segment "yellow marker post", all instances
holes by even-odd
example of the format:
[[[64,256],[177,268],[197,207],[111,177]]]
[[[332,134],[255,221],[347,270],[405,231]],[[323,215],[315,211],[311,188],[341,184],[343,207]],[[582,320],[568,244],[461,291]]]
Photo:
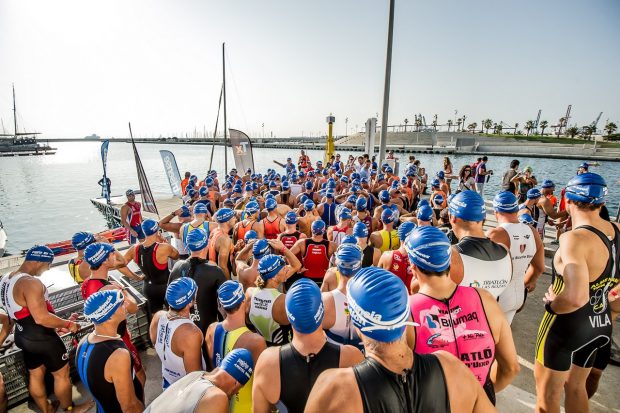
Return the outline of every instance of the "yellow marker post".
[[[333,124],[335,121],[335,117],[331,114],[325,119],[328,123],[328,134],[326,144],[324,161],[324,165],[327,165],[331,158],[335,153],[335,149],[333,133]]]

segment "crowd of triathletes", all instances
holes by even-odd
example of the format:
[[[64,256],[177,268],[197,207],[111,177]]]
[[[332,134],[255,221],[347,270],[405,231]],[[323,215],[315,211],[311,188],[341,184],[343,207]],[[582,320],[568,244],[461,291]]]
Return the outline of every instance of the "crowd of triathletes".
[[[620,309],[618,294],[620,232],[605,211],[607,184],[583,162],[556,199],[552,180],[537,181],[530,166],[521,170],[516,159],[502,176],[502,190],[491,198],[496,225],[486,229],[485,184],[493,173],[485,156],[455,172],[448,157],[431,178],[414,155],[395,174],[396,158],[390,151],[381,166],[366,155],[342,161],[338,153],[326,163],[313,163],[303,150],[295,164],[292,159],[265,173],[231,170],[222,180],[214,170],[201,180],[187,171],[182,182],[183,205],[160,220],[142,219],[141,206],[130,189],[120,215],[131,245],[123,254],[99,235],[78,231],[71,242],[79,254],[69,262],[70,273],[81,286],[85,318],[94,324],[94,331],[81,339],[74,358],[78,374],[100,412],[144,412],[144,387],[147,375],[127,328],[126,315],[138,312],[137,299],[128,288],[110,280],[109,271],[118,270],[130,279],[141,280],[150,322],[150,338],[161,361],[162,392],[145,410],[153,412],[394,412],[495,411],[496,393],[506,388],[521,370],[510,326],[545,269],[544,232],[555,226],[560,245],[553,261],[552,280],[544,300],[545,310],[535,345],[536,411],[559,412],[563,394],[566,411],[585,412],[609,359],[612,323]],[[83,327],[75,316],[67,320],[55,316],[39,277],[55,258],[49,247],[35,246],[29,250],[20,269],[0,279],[0,303],[9,315],[2,318],[1,342],[16,323],[15,342],[22,350],[29,373],[29,391],[40,411],[85,411],[91,404],[73,405],[67,352],[57,332],[77,333]],[[44,382],[45,372],[52,372],[57,400],[48,401]],[[142,272],[137,276],[127,265],[133,260]]]

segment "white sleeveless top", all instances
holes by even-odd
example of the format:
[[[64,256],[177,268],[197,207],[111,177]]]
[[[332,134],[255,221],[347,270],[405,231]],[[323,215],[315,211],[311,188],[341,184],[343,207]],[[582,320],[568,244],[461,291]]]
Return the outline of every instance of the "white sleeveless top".
[[[170,386],[168,390],[160,395],[146,408],[145,413],[168,413],[172,412],[179,413],[193,413],[200,402],[209,389],[215,386],[205,376],[205,372],[199,371],[190,373],[176,382],[175,384]]]
[[[160,317],[158,322],[156,343],[155,344],[155,349],[162,363],[162,388],[165,389],[187,374],[184,365],[183,358],[177,355],[172,351],[171,346],[172,339],[175,332],[178,327],[185,324],[194,324],[191,320],[187,318],[169,319],[166,313]],[[207,368],[202,359],[203,369]]]
[[[524,276],[530,263],[537,251],[535,239],[531,227],[522,223],[503,223],[499,225],[507,232],[510,242],[510,252],[512,263],[512,282],[524,283]]]
[[[26,276],[31,276],[26,273],[17,273],[11,278],[9,278],[9,272],[0,279],[0,307],[4,308],[11,319],[17,320],[16,313],[18,313],[25,308],[16,303],[13,293],[14,287],[18,280]],[[48,299],[48,295],[47,288],[45,288],[44,297],[46,302]]]
[[[189,255],[190,253],[185,243],[182,238],[173,237],[173,238],[175,242],[175,247],[178,251],[180,255]]]
[[[335,311],[335,323],[330,329],[326,331],[327,339],[330,343],[339,344],[348,343],[352,341],[359,341],[359,338],[351,322],[351,318],[349,314],[347,299],[346,295],[338,290],[329,291],[333,296]]]
[[[455,246],[460,254],[463,264],[464,277],[460,284],[464,286],[469,286],[482,288],[488,291],[496,298],[501,294],[511,281],[512,277],[512,261],[509,252],[505,247],[486,238],[478,238],[466,236],[461,239]]]

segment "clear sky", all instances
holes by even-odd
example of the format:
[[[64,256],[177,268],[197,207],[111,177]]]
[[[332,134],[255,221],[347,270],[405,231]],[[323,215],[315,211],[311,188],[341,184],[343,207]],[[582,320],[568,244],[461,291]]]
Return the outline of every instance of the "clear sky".
[[[94,1],[0,0],[0,117],[11,132],[11,83],[15,82],[22,125],[44,132],[44,137],[80,137],[93,133],[103,136],[127,136],[127,120],[139,136],[167,135],[204,128],[213,131],[222,76],[221,43],[227,43],[228,125],[254,135],[272,131],[278,137],[325,132],[325,117],[331,112],[336,116],[336,134],[345,133],[345,117],[349,117],[348,132],[361,127],[367,118],[381,113],[388,13],[388,0],[289,1],[119,0]],[[616,0],[547,0],[543,1],[451,0],[429,1],[396,0],[392,85],[389,124],[397,124],[419,112],[429,121],[436,112],[441,124],[456,111],[467,116],[467,123],[488,117],[513,124],[535,118],[539,108],[543,118],[553,124],[573,104],[571,123],[588,124],[602,111],[601,128],[606,119],[620,122],[620,3]]]

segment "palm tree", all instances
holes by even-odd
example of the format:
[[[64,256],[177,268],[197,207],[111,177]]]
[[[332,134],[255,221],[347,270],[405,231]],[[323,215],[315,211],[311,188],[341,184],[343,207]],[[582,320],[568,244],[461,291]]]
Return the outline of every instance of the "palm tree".
[[[545,129],[548,127],[548,121],[544,120],[542,121],[541,121],[539,125],[541,129],[541,135],[545,135],[544,134]]]
[[[595,133],[596,129],[593,125],[587,125],[582,127],[582,131],[581,133],[583,138],[587,140],[591,140],[592,139],[592,135]]]
[[[528,120],[525,125],[525,128],[527,132],[526,136],[529,136],[531,130],[534,129],[534,121],[530,120]]]
[[[416,127],[416,131],[419,131],[423,124],[423,122],[421,116],[417,116],[415,117],[415,121],[414,123]]]
[[[514,128],[514,133],[512,134],[517,135],[518,133],[518,129],[517,131],[519,124],[520,123],[515,123]]]
[[[565,132],[568,137],[573,138],[579,133],[579,129],[576,126],[572,126],[572,127],[567,128]]]
[[[448,130],[449,133],[450,131],[450,129],[453,124],[452,120],[450,118],[447,122]]]
[[[491,119],[487,118],[482,123],[483,128],[485,129],[487,134],[488,134],[488,130],[492,127],[493,127],[493,122]]]
[[[557,132],[557,136],[559,137],[561,133],[562,128],[566,126],[566,119],[565,117],[561,117],[559,120],[559,122]],[[574,135],[573,136],[574,138]]]
[[[617,125],[613,122],[610,122],[608,120],[604,128],[604,129],[607,133],[608,136],[614,133],[617,129]]]
[[[478,125],[475,121],[467,126],[467,129],[472,133],[474,133]]]
[[[500,123],[497,124],[496,129],[496,133],[498,134],[502,134],[503,126],[501,120]]]

